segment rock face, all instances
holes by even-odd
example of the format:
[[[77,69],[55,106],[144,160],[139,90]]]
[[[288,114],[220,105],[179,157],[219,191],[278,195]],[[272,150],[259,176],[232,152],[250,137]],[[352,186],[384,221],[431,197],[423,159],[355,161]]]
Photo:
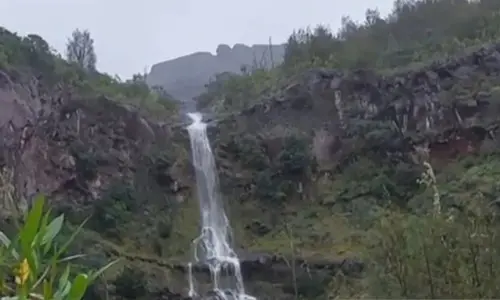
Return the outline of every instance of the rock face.
[[[5,109],[0,122],[4,167],[16,167],[15,174],[16,189],[22,199],[30,199],[39,192],[54,198],[57,194],[66,197],[70,191],[84,202],[92,199],[96,200],[103,197],[103,192],[114,182],[134,184],[135,173],[139,172],[138,164],[145,163],[148,156],[167,148],[169,133],[167,128],[148,122],[132,109],[105,98],[89,99],[79,99],[74,97],[70,91],[58,86],[44,93],[34,77],[28,85],[18,82],[14,83],[6,73],[0,73],[4,83],[0,90],[0,98]],[[174,185],[179,186],[172,178],[162,178],[160,173],[154,180],[168,190],[168,184],[172,190]]]
[[[174,97],[184,102],[188,102],[196,96],[204,92],[204,87],[215,74],[226,72],[232,72],[237,73],[241,72],[242,65],[250,68],[256,65],[270,67],[273,63],[278,64],[283,61],[284,51],[284,45],[256,45],[248,46],[241,44],[237,44],[232,47],[222,44],[217,47],[216,55],[206,52],[199,52],[153,65],[147,79],[149,85],[160,85]]]
[[[272,135],[274,139],[292,133],[310,137],[310,145],[316,160],[340,162],[339,152],[346,156],[352,148],[359,152],[361,146],[374,147],[383,152],[399,151],[403,153],[414,151],[416,146],[428,148],[432,157],[443,158],[480,150],[484,140],[494,139],[499,123],[498,114],[500,107],[498,90],[500,82],[497,78],[500,73],[500,45],[480,49],[461,57],[452,58],[444,62],[436,62],[423,68],[386,76],[379,75],[369,70],[343,71],[319,69],[311,70],[293,81],[274,94],[265,96],[262,101],[237,115],[219,121],[221,128],[217,131],[226,132],[226,128],[237,129],[251,134]],[[355,141],[356,147],[350,147]]]

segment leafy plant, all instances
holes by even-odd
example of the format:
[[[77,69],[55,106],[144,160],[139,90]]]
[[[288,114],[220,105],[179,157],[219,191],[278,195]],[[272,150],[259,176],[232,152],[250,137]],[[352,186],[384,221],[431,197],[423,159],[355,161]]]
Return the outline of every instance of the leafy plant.
[[[367,277],[370,296],[376,298],[430,298],[434,299],[453,298],[495,298],[499,296],[498,281],[494,275],[498,269],[499,239],[496,233],[498,225],[497,216],[486,208],[475,204],[462,211],[450,211],[445,214],[428,213],[421,215],[412,214],[393,209],[383,211],[378,215],[376,223],[367,236],[368,247],[367,256],[371,263]]]
[[[86,290],[104,271],[117,262],[117,260],[113,261],[96,271],[78,272],[73,276],[71,262],[84,256],[80,255],[65,256],[66,251],[84,225],[84,221],[62,245],[58,245],[55,241],[64,224],[64,214],[51,219],[51,210],[44,212],[45,197],[39,196],[35,200],[31,209],[26,215],[17,235],[10,238],[0,230],[0,273],[1,293],[6,296],[0,299],[23,300],[33,299],[54,300],[81,300]],[[15,278],[14,282],[8,282],[9,275]]]

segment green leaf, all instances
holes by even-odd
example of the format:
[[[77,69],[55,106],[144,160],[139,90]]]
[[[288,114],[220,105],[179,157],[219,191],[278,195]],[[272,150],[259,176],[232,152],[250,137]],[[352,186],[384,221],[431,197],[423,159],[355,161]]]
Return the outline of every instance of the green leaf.
[[[60,300],[67,299],[64,297],[66,297],[71,289],[71,282],[67,281],[65,285],[59,289],[58,290],[55,294],[53,300]]]
[[[45,285],[47,275],[48,275],[51,268],[51,266],[49,265],[47,265],[43,273],[38,278],[38,279],[32,287],[32,291],[33,290],[37,288],[39,284],[43,282]],[[50,283],[48,284],[52,286]]]
[[[119,259],[116,260],[111,262],[101,268],[95,272],[93,272],[91,273],[89,282],[93,282],[103,273],[112,266],[119,262],[121,260]]]
[[[48,243],[44,245],[43,250],[43,255],[47,255],[49,251],[50,251],[53,246],[53,244],[52,243]]]
[[[43,217],[40,223],[39,229],[37,233],[37,235],[35,239],[36,242],[34,243],[40,244],[43,239],[47,230],[47,228],[50,216],[50,207]]]
[[[68,298],[72,300],[78,300],[82,299],[84,295],[89,283],[89,279],[87,275],[85,274],[78,274],[73,282]]]
[[[87,256],[86,254],[75,254],[77,255],[73,255],[66,257],[65,257],[57,261],[58,263],[65,262],[73,260]]]
[[[6,248],[11,249],[11,253],[12,255],[15,260],[19,260],[19,254],[13,247],[13,245],[10,239],[1,231],[0,232],[0,243],[2,243]]]
[[[52,299],[52,287],[48,281],[46,280],[44,280],[43,283],[43,293],[44,299]]]
[[[62,214],[59,216],[50,222],[52,223],[47,226],[47,230],[41,242],[41,245],[49,244],[52,243],[53,239],[57,236],[61,229],[64,222],[64,215]]]
[[[70,269],[70,265],[68,264],[65,269],[63,273],[60,277],[58,283],[58,288],[54,296],[54,299],[64,299],[65,296],[69,293],[71,286],[71,282],[69,281]]]
[[[51,211],[50,207],[44,215],[40,223],[39,232],[39,234],[45,234],[47,226],[48,225],[51,212]]]
[[[6,248],[10,247],[11,243],[10,239],[1,231],[0,232],[0,243],[2,243]]]
[[[26,221],[20,233],[21,246],[23,254],[28,260],[30,259],[32,243],[34,240],[39,228],[40,221],[42,217],[44,202],[45,200],[43,196],[38,196],[35,200],[33,206],[29,212],[27,216]]]
[[[31,270],[30,275],[33,276],[38,276],[38,273],[40,265],[40,257],[38,249],[34,248],[31,253],[32,253],[32,260],[33,264],[32,266],[30,265]]]
[[[70,265],[68,264],[65,269],[65,270],[59,279],[58,290],[62,290],[66,285],[68,281],[70,272]]]
[[[54,255],[52,259],[55,261],[57,261],[59,257],[60,256],[66,251],[69,246],[73,241],[78,233],[82,230],[83,227],[90,218],[91,217],[87,217],[75,230],[71,236],[67,239],[65,243]]]

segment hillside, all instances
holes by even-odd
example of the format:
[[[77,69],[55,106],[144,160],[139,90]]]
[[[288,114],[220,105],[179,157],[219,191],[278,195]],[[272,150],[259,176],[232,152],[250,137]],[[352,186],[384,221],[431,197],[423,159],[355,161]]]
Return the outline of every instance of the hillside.
[[[492,251],[498,241],[491,232],[496,230],[497,197],[498,131],[499,17],[499,3],[490,1],[396,1],[393,14],[386,19],[379,18],[375,11],[368,11],[365,24],[355,24],[346,19],[336,35],[321,27],[311,31],[300,31],[290,37],[283,65],[270,71],[258,70],[248,76],[235,76],[213,83],[198,105],[217,111],[218,126],[213,131],[224,189],[230,193],[230,200],[238,219],[240,242],[252,250],[284,254],[306,260],[311,265],[290,267],[298,277],[289,281],[288,292],[308,299],[323,299],[326,283],[319,278],[312,279],[306,268],[323,260],[324,268],[332,270],[330,263],[336,261],[342,266],[357,266],[351,258],[358,258],[367,263],[363,279],[359,280],[340,276],[331,281],[325,292],[335,297],[423,298],[496,297],[499,293],[487,270],[496,268]],[[353,274],[353,269],[341,269],[343,274]]]
[[[498,209],[500,157],[499,146],[500,1],[404,1],[398,0],[391,15],[384,20],[369,10],[365,24],[354,24],[347,19],[337,35],[321,27],[311,32],[301,30],[292,35],[285,48],[283,64],[272,69],[257,69],[243,76],[226,75],[211,84],[198,105],[215,112],[209,132],[219,170],[221,188],[232,225],[248,292],[262,299],[409,298],[500,298],[499,282],[495,275],[499,267]],[[55,211],[63,211],[73,225],[92,215],[74,250],[90,254],[81,263],[82,268],[94,267],[111,258],[120,257],[124,259],[93,286],[86,299],[182,299],[186,294],[186,266],[192,241],[198,234],[199,214],[187,132],[170,106],[154,107],[157,95],[148,89],[139,89],[141,94],[126,93],[131,83],[117,82],[102,74],[85,72],[31,43],[33,39],[18,37],[4,30],[0,38],[0,65],[1,69],[0,102],[17,113],[1,115],[3,186],[14,186],[20,207],[36,192],[47,194]]]

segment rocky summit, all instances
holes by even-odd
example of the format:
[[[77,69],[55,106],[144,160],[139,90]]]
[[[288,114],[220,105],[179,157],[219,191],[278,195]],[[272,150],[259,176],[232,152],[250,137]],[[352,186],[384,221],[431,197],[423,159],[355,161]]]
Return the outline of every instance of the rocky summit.
[[[500,106],[500,6],[498,1],[441,1],[396,1],[392,15],[382,19],[375,10],[368,10],[365,23],[357,24],[347,18],[336,35],[324,27],[292,33],[286,44],[283,62],[273,68],[258,68],[244,74],[227,74],[212,82],[198,99],[198,108],[211,113],[204,114],[220,180],[220,186],[247,292],[261,300],[361,298],[500,298],[497,270],[500,266],[498,209],[500,168],[499,138]],[[75,270],[95,270],[115,259],[120,259],[89,286],[83,299],[188,299],[188,263],[192,258],[192,241],[199,235],[200,215],[186,119],[179,111],[178,102],[165,91],[150,88],[141,74],[124,83],[96,71],[93,65],[69,55],[65,60],[51,51],[45,40],[34,34],[23,37],[0,29],[0,111],[1,212],[0,223],[6,236],[16,235],[19,215],[32,208],[35,195],[45,194],[53,216],[63,213],[66,219],[56,243],[64,244],[82,221],[85,225],[66,251],[68,255],[86,254],[74,262]],[[191,269],[202,286],[210,283],[208,266],[196,262]],[[0,278],[12,278],[12,270],[0,268]],[[427,28],[415,25],[416,21],[426,23]],[[7,289],[14,283],[6,279]]]
[[[227,72],[234,73],[241,73],[242,70],[250,70],[256,67],[264,67],[269,68],[274,65],[282,63],[284,54],[284,45],[254,45],[248,46],[241,44],[237,44],[232,47],[228,45],[222,44],[217,47],[215,55],[209,52],[199,52],[158,63],[152,66],[150,72],[147,77],[148,84],[161,86],[167,90],[170,94],[183,103],[187,102],[204,92],[205,86],[218,74]]]

